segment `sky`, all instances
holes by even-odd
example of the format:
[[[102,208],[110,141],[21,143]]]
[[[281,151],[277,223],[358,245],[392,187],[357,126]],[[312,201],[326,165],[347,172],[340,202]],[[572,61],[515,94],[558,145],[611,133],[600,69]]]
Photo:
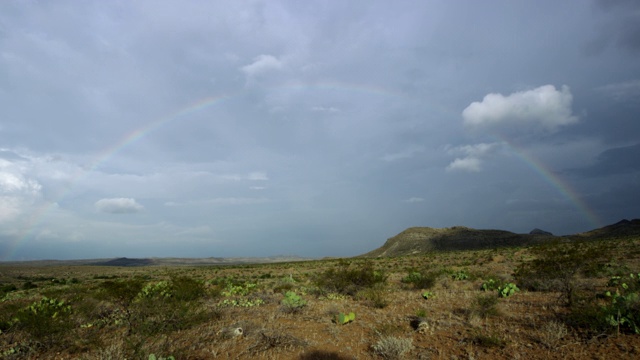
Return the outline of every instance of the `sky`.
[[[6,1],[0,1],[0,260],[67,259],[138,257],[352,256],[371,251],[402,230],[414,226],[444,227],[461,226],[527,233],[536,227],[560,235],[586,231],[640,215],[640,2],[634,0],[534,1],[176,1],[154,0],[124,1]]]

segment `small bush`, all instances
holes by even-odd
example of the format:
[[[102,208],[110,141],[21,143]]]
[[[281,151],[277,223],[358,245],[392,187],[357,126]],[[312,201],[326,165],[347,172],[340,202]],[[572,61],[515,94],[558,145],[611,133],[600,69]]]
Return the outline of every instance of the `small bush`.
[[[385,359],[402,359],[405,355],[407,353],[413,349],[412,339],[408,338],[403,338],[388,336],[383,336],[377,343],[372,346],[372,349],[375,354]]]
[[[497,315],[498,313],[497,307],[498,299],[495,295],[489,295],[485,296],[477,296],[472,303],[471,310],[471,314],[473,314],[484,318]]]
[[[458,281],[465,280],[469,279],[469,275],[467,271],[461,270],[451,274],[451,278]]]
[[[351,268],[348,266],[343,266],[338,269],[330,269],[318,275],[315,280],[315,284],[326,291],[354,296],[361,289],[374,287],[379,284],[385,284],[388,276],[382,271],[374,269],[370,262],[366,264],[357,268]]]
[[[592,298],[584,299],[571,306],[571,310],[566,319],[567,324],[588,334],[612,333],[610,332],[640,334],[640,279],[638,275],[632,274],[627,277],[613,277],[607,285],[611,288],[603,294],[598,294]]]
[[[606,264],[609,263],[608,253],[599,246],[586,244],[581,242],[574,242],[567,244],[554,242],[534,247],[531,251],[537,256],[534,260],[523,263],[515,271],[515,277],[522,288],[532,291],[556,291],[561,292],[568,306],[574,305],[578,292],[578,285],[575,278],[579,274],[587,275],[595,273]]]
[[[13,284],[0,284],[0,298],[3,298],[6,294],[10,292],[16,291],[18,290],[16,286]]]
[[[509,297],[518,292],[520,291],[518,287],[513,283],[509,283],[499,286],[498,288],[498,295],[503,298]]]
[[[294,292],[289,291],[285,294],[285,298],[281,302],[282,310],[287,313],[297,313],[301,311],[306,306],[307,302]]]
[[[27,281],[23,284],[22,289],[24,290],[28,290],[33,289],[39,287],[33,283],[34,282],[28,281]]]
[[[368,306],[375,308],[381,309],[387,307],[389,303],[385,295],[385,288],[382,286],[375,286],[375,287],[363,289],[364,290],[359,291],[356,297],[357,299],[364,300]]]
[[[504,348],[506,345],[506,341],[502,339],[499,335],[495,334],[476,334],[472,340],[472,342],[476,345],[489,348]]]
[[[408,275],[401,279],[401,282],[412,285],[416,289],[428,289],[432,288],[435,284],[437,278],[437,274],[432,272],[425,272],[412,271]]]
[[[71,306],[60,300],[44,297],[39,301],[35,302],[18,312],[16,318],[16,326],[30,334],[34,340],[48,346],[58,343],[73,326],[71,319]]]
[[[176,276],[171,278],[170,286],[171,296],[175,301],[184,302],[194,301],[202,298],[206,293],[206,291],[203,283],[192,278],[185,276]]]
[[[552,350],[556,348],[562,339],[568,334],[568,330],[566,326],[562,323],[554,321],[548,322],[540,329],[538,339],[541,344],[548,348]]]
[[[484,291],[494,291],[499,289],[504,283],[502,280],[496,277],[489,277],[481,286],[481,290]]]

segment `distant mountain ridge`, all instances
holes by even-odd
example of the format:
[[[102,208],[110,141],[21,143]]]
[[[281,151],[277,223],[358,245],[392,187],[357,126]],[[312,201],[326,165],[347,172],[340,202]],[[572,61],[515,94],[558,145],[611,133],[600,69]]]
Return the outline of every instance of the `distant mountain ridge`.
[[[360,256],[363,257],[387,257],[409,255],[435,251],[488,249],[499,247],[529,246],[557,239],[563,239],[567,241],[582,239],[588,240],[607,237],[640,236],[640,219],[635,219],[630,221],[625,219],[617,223],[579,234],[564,236],[555,236],[548,232],[538,229],[534,229],[528,234],[519,234],[503,230],[481,230],[460,226],[445,228],[415,227],[409,228],[395,236],[388,239],[381,247]]]

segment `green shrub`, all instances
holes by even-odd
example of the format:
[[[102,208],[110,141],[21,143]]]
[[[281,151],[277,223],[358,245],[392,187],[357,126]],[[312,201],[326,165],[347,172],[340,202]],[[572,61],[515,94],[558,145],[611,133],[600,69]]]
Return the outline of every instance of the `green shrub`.
[[[307,302],[294,292],[290,291],[285,293],[285,297],[281,302],[282,308],[284,312],[291,313],[298,313],[306,306]]]
[[[451,278],[458,281],[465,280],[469,279],[469,275],[466,271],[462,270],[461,270],[451,274]]]
[[[44,297],[39,301],[37,301],[19,311],[16,316],[15,320],[17,328],[24,330],[32,336],[33,340],[40,342],[46,346],[50,346],[58,342],[64,337],[65,333],[73,327],[71,320],[71,306],[65,303],[65,301]]]
[[[316,276],[315,281],[316,286],[329,292],[335,292],[352,296],[357,294],[359,290],[373,287],[379,284],[385,284],[388,276],[382,271],[374,269],[370,262],[358,267],[352,268],[347,265],[342,266],[338,269],[332,268]]]
[[[504,298],[512,296],[516,292],[520,291],[516,284],[512,283],[508,283],[498,287],[498,292],[499,296]]]
[[[368,302],[369,306],[381,309],[386,307],[389,303],[385,296],[385,291],[383,286],[374,286],[376,287],[367,288],[362,290],[358,292],[357,297],[364,300]]]
[[[204,297],[206,290],[203,282],[194,279],[186,276],[171,276],[170,286],[171,298],[176,301],[183,302],[189,302],[198,300]]]
[[[18,290],[16,286],[13,284],[0,284],[0,298],[2,298],[7,294],[11,292],[16,291]]]
[[[436,295],[432,292],[430,291],[426,291],[422,293],[422,297],[425,299],[429,299],[434,297]]]
[[[357,315],[353,312],[351,312],[347,314],[345,313],[338,313],[335,318],[335,322],[340,325],[343,325],[354,321]]]
[[[496,277],[489,277],[481,286],[481,290],[484,291],[494,291],[499,289],[504,283],[502,280]]]
[[[617,329],[617,332],[632,332],[636,334],[640,334],[640,297],[639,293],[640,287],[640,274],[635,275],[632,273],[627,278],[619,277],[615,277],[610,280],[608,286],[616,287],[615,291],[606,291],[605,296],[609,303],[603,309],[606,319],[609,324]]]
[[[554,242],[535,247],[531,250],[536,256],[534,260],[523,263],[517,268],[514,275],[521,287],[531,291],[557,291],[562,293],[567,305],[570,306],[574,304],[578,292],[576,276],[581,273],[585,275],[594,273],[596,269],[609,262],[608,253],[596,244],[589,244],[582,242],[576,242],[566,243]]]
[[[424,272],[412,271],[403,278],[401,280],[402,283],[412,284],[415,289],[428,289],[432,288],[435,284],[437,278],[437,274],[432,272]]]
[[[33,289],[39,287],[33,283],[34,282],[28,281],[27,281],[23,284],[22,289],[24,290],[28,290]]]

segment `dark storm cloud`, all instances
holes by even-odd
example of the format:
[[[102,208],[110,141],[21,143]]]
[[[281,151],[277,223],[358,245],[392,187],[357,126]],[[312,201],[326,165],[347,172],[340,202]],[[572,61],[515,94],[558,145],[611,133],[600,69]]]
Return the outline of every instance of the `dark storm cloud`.
[[[578,174],[590,176],[606,176],[629,173],[640,172],[640,142],[638,144],[627,146],[608,149],[599,154],[593,165],[581,169],[573,170]]]
[[[625,51],[629,54],[636,56],[640,54],[640,2],[633,0],[596,0],[597,9],[603,12],[605,16],[601,22],[594,24],[599,33],[587,43],[586,48],[587,52],[591,54],[600,54],[607,46],[612,45]]]
[[[634,190],[638,138],[638,111],[637,2],[507,1],[362,1],[336,2],[282,1],[220,2],[152,0],[129,2],[63,0],[54,2],[0,2],[0,201],[0,257],[181,256],[254,256],[288,253],[310,256],[362,254],[409,226],[468,226],[529,232],[534,226],[560,234],[588,230],[592,225],[559,184],[588,200],[604,222],[617,222],[622,212],[634,212],[639,206],[613,189],[621,183]],[[606,193],[617,199],[606,204]]]

